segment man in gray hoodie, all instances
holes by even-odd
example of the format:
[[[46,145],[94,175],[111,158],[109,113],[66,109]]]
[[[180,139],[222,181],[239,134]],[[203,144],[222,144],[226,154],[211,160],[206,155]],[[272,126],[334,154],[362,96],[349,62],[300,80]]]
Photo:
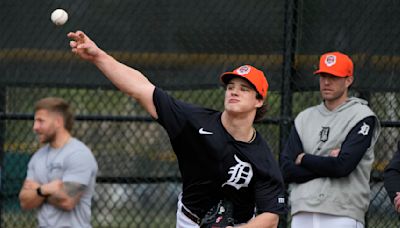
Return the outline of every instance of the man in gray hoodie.
[[[289,202],[291,206],[292,228],[313,228],[322,227],[326,228],[349,227],[359,228],[364,226],[364,217],[369,205],[370,188],[369,184],[371,167],[374,160],[374,153],[373,149],[380,132],[380,126],[379,121],[374,113],[368,106],[366,101],[358,98],[348,96],[348,91],[353,81],[353,61],[346,55],[339,52],[332,52],[321,55],[319,69],[313,73],[319,76],[320,92],[323,102],[318,105],[306,109],[297,116],[285,147],[280,157],[280,162],[285,182],[289,185]]]

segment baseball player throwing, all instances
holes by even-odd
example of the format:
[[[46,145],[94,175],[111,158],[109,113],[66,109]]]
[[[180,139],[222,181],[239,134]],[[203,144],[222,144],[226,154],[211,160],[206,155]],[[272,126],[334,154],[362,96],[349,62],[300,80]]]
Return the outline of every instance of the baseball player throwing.
[[[148,113],[164,127],[167,132],[178,161],[183,183],[183,191],[178,200],[177,221],[176,226],[186,228],[203,226],[204,217],[222,200],[228,201],[233,204],[233,216],[234,224],[256,227],[276,227],[279,219],[279,214],[285,213],[284,192],[283,180],[278,166],[265,140],[256,131],[253,126],[254,121],[261,118],[265,110],[264,102],[267,95],[268,83],[263,72],[249,65],[244,65],[233,71],[222,74],[221,81],[226,89],[224,104],[225,108],[223,112],[200,107],[182,102],[172,97],[160,88],[154,85],[140,72],[119,62],[99,48],[92,40],[81,31],[68,33],[68,37],[72,39],[70,43],[73,52],[82,58],[95,64],[112,83],[122,91],[138,101]]]

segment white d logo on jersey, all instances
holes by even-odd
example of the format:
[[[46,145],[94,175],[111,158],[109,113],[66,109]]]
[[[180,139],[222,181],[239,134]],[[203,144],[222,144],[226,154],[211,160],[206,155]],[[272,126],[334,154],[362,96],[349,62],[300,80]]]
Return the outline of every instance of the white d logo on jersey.
[[[241,161],[235,154],[234,156],[235,160],[239,163],[234,166],[230,167],[230,171],[228,172],[231,176],[229,180],[222,185],[222,187],[225,185],[230,185],[234,187],[238,190],[242,187],[248,187],[249,184],[252,178],[253,174],[252,168],[250,164],[246,162]]]
[[[358,133],[359,134],[361,134],[365,136],[369,134],[368,133],[370,128],[370,126],[364,122],[363,123],[363,124],[360,129]]]

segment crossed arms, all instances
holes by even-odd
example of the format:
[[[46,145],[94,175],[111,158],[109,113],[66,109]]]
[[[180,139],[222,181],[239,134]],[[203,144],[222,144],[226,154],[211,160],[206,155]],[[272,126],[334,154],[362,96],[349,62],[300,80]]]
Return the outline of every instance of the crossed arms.
[[[46,184],[42,185],[32,180],[26,179],[20,192],[19,197],[21,208],[27,210],[37,208],[41,206],[45,202],[50,204],[60,209],[66,210],[68,211],[72,210],[79,201],[86,188],[86,186],[82,184],[73,182],[63,182],[60,180],[55,180]],[[46,196],[39,196],[37,188],[40,188],[41,193]]]
[[[283,177],[286,183],[303,183],[316,178],[325,177],[337,178],[347,176],[355,169],[369,147],[370,147],[375,124],[375,117],[367,117],[362,120],[351,130],[342,144],[340,149],[336,148],[330,152],[330,156],[320,156],[304,153],[301,141],[295,127],[293,127],[286,145],[281,155],[280,160]],[[358,135],[358,130],[365,121],[371,128],[367,136]]]

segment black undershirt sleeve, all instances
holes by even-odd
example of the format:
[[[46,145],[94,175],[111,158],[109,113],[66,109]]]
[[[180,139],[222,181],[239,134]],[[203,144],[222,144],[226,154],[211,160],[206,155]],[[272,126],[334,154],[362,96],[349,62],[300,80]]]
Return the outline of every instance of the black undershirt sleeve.
[[[280,165],[283,177],[286,184],[293,182],[298,183],[303,183],[313,179],[319,177],[317,174],[301,166],[296,165],[295,162],[297,155],[303,152],[303,147],[297,131],[295,127],[292,127],[291,131],[286,144],[280,156]]]
[[[348,176],[357,166],[360,161],[371,144],[372,137],[374,133],[375,123],[375,117],[369,116],[358,122],[348,134],[345,139],[341,146],[339,155],[336,157],[330,157],[307,154],[302,158],[301,166],[313,172],[322,177],[334,177],[336,178]],[[366,136],[358,132],[361,130],[364,124],[368,124],[370,128]]]
[[[385,169],[384,174],[384,184],[385,188],[389,195],[392,202],[393,202],[396,195],[396,192],[400,192],[400,140],[398,143],[398,149],[393,156],[393,157],[390,162]]]

